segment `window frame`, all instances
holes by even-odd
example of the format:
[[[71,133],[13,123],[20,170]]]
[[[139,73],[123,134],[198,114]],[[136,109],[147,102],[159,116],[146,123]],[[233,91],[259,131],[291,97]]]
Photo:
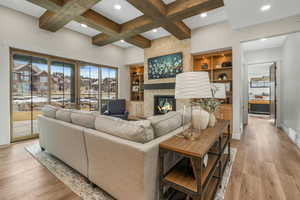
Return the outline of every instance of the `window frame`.
[[[52,83],[51,74],[52,76],[51,67],[51,63],[54,61],[64,62],[67,63],[74,64],[75,69],[74,70],[74,74],[75,84],[74,82],[75,92],[74,105],[76,109],[80,109],[80,67],[82,63],[89,64],[93,66],[96,66],[100,68],[99,72],[100,76],[99,87],[99,94],[100,92],[98,103],[98,107],[101,112],[102,104],[101,83],[102,79],[101,75],[102,67],[111,68],[116,70],[116,99],[119,95],[118,87],[119,79],[118,74],[120,69],[117,67],[110,66],[98,64],[72,59],[40,53],[24,50],[16,48],[10,47],[9,51],[10,55],[10,100],[13,96],[13,89],[14,87],[13,82],[14,78],[13,67],[14,67],[13,60],[13,56],[16,54],[35,57],[39,57],[47,60],[48,70],[48,90],[47,94],[48,98],[47,104],[51,104],[52,93],[51,90]],[[13,140],[13,131],[11,133],[11,142],[14,142],[26,139],[36,138],[39,135],[35,135],[31,137],[21,138],[17,140]],[[10,116],[14,115],[13,114],[13,103],[14,102],[10,101]],[[11,116],[10,124],[11,130],[13,130],[13,120]]]

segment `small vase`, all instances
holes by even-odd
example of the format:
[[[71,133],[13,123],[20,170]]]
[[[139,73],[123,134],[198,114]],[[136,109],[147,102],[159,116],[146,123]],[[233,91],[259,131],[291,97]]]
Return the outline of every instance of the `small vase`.
[[[215,116],[214,113],[210,113],[209,116],[209,127],[212,127],[210,128],[214,127],[217,121]]]
[[[200,129],[203,130],[207,128],[208,127],[209,119],[209,113],[203,109],[199,107],[199,108],[193,110],[193,121],[192,123],[195,128],[197,125],[200,126]]]

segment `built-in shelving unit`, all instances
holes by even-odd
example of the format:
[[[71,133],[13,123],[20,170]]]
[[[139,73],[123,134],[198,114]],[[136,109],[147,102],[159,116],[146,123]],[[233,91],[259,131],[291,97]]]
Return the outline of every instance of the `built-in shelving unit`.
[[[226,99],[221,99],[222,103],[219,110],[216,114],[218,118],[227,120],[231,120],[232,124],[232,102],[233,90],[232,61],[233,56],[231,48],[230,50],[214,51],[216,52],[202,54],[193,56],[193,71],[208,71],[210,80],[213,83],[224,83],[226,90]]]
[[[130,80],[131,84],[130,88],[131,92],[131,101],[144,101],[144,67],[142,66],[134,66],[130,67]]]

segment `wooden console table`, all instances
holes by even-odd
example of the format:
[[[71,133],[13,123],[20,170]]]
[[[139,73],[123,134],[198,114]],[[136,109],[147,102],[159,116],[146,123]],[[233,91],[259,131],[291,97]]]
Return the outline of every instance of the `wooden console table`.
[[[226,167],[230,159],[230,143],[231,139],[230,126],[230,121],[224,120],[219,120],[214,128],[209,128],[202,131],[199,140],[191,141],[193,140],[187,140],[181,137],[175,136],[166,141],[162,142],[160,146],[160,200],[170,199],[172,195],[168,192],[164,192],[164,187],[187,194],[187,199],[191,198],[194,200],[212,200],[214,197],[221,182]],[[182,156],[183,158],[173,167],[165,173],[164,164],[165,155],[169,152],[173,152]],[[208,160],[207,167],[204,167],[203,160],[206,154],[208,155]],[[227,146],[228,153],[224,154]]]

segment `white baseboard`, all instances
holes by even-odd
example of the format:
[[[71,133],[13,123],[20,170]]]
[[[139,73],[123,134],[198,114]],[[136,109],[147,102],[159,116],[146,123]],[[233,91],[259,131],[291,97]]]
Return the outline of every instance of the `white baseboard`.
[[[233,139],[240,140],[241,138],[241,134],[239,133],[233,133],[232,136]]]
[[[0,149],[3,148],[7,148],[11,145],[9,144],[3,144],[5,145],[0,145]]]
[[[285,124],[281,123],[280,122],[279,126],[285,133],[286,134],[288,135],[289,133],[289,129]]]

